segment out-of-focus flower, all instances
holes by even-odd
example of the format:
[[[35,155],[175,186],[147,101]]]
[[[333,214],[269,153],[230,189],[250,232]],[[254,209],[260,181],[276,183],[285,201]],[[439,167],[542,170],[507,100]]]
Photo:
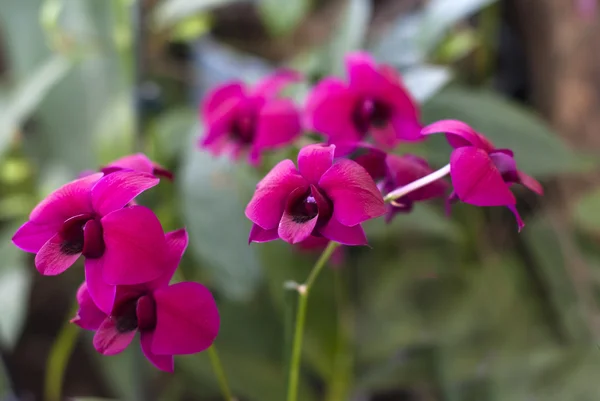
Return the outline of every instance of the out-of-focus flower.
[[[312,252],[320,254],[324,251],[328,244],[329,244],[330,240],[324,237],[310,236],[303,241],[297,244],[296,243],[296,247],[303,252]],[[344,247],[338,246],[333,252],[331,256],[331,260],[332,266],[339,266],[343,265],[344,261]]]
[[[399,187],[402,187],[430,174],[433,172],[426,160],[417,156],[407,154],[402,156],[391,154],[386,157],[387,173],[385,178],[380,185],[383,193],[386,194]],[[397,213],[405,213],[412,210],[414,202],[427,200],[443,196],[448,188],[448,185],[444,180],[438,179],[397,199],[387,206],[388,210],[386,216],[386,221],[390,222]]]
[[[355,143],[346,143],[336,145],[334,158],[346,158],[354,161],[365,168],[374,181],[377,182],[385,177],[387,173],[387,165],[386,163],[387,153],[367,143],[361,142]]]
[[[117,286],[115,300],[108,314],[96,306],[89,294],[87,285],[84,281],[78,292],[77,297],[80,308],[72,322],[85,329],[96,331],[93,342],[98,352],[105,355],[114,355],[123,351],[130,343],[139,330],[142,351],[149,361],[162,371],[173,372],[174,368],[173,355],[180,355],[198,353],[210,347],[218,333],[220,320],[216,304],[209,290],[199,283],[185,282],[168,285],[188,243],[187,233],[183,229],[166,234],[168,246],[168,256],[163,266],[162,275],[158,278],[145,284]]]
[[[291,100],[276,98],[280,91],[288,84],[300,79],[300,75],[296,72],[284,70],[274,74],[260,82],[251,90],[239,82],[233,82],[219,86],[209,93],[202,105],[201,112],[206,128],[206,132],[200,142],[200,146],[207,149],[216,155],[226,152],[231,154],[234,159],[238,159],[244,151],[249,150],[249,162],[254,165],[260,163],[261,154],[264,150],[279,148],[288,144],[301,133],[301,124],[299,111]]]
[[[145,155],[141,153],[136,153],[136,154],[125,156],[110,163],[101,169],[102,173],[109,174],[116,171],[127,170],[151,174],[157,177],[164,177],[172,181],[174,174],[159,164],[152,161]]]
[[[592,21],[596,17],[598,8],[598,0],[574,0],[576,4],[575,6],[580,17],[585,20]]]
[[[360,223],[382,215],[386,212],[383,199],[376,185],[365,169],[355,162],[347,159],[334,160],[335,145],[326,146],[318,144],[306,146],[300,150],[298,157],[298,169],[289,158],[277,164],[258,184],[254,195],[246,209],[246,216],[254,223],[248,241],[265,242],[280,238],[289,243],[298,244],[311,236],[321,236],[346,245],[364,245],[368,242]]]
[[[368,53],[356,52],[348,55],[346,59],[348,82],[332,77],[325,78],[314,88],[308,98],[306,106],[306,124],[312,129],[325,135],[330,143],[336,144],[361,141],[369,134],[380,147],[392,148],[401,141],[414,141],[422,139],[420,133],[421,127],[418,107],[404,87],[397,72],[389,66],[378,66]]]
[[[448,142],[454,149],[450,158],[450,173],[454,190],[450,197],[450,201],[458,200],[477,206],[507,206],[514,214],[518,224],[519,230],[523,228],[524,224],[516,208],[516,199],[510,188],[511,184],[518,183],[523,185],[539,195],[543,195],[543,189],[538,181],[517,169],[512,150],[506,149],[496,149],[489,140],[466,124],[460,121],[452,120],[442,120],[423,128],[422,134],[427,135],[437,133],[445,133]]]
[[[135,284],[155,279],[161,274],[166,252],[166,242],[160,222],[151,210],[142,206],[123,207],[139,194],[157,184],[159,180],[152,175],[130,171],[118,171],[104,176],[98,173],[70,182],[49,195],[33,209],[27,222],[19,228],[13,237],[14,244],[26,252],[36,253],[35,266],[42,275],[57,275],[66,270],[82,255],[86,258],[85,265],[86,280],[95,302],[100,305],[110,304],[114,297],[114,284]]]

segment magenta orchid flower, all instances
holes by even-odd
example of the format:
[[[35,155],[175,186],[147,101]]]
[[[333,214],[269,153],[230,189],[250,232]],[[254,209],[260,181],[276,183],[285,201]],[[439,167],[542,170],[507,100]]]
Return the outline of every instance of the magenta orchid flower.
[[[262,152],[269,149],[276,149],[288,144],[301,133],[301,124],[299,111],[291,100],[277,98],[279,92],[287,85],[300,79],[300,75],[292,71],[283,70],[266,78],[251,89],[247,88],[243,83],[236,81],[219,86],[207,95],[201,109],[202,117],[206,126],[206,135],[201,139],[200,146],[209,150],[216,155],[227,152],[231,154],[234,159],[238,159],[244,151],[248,150],[249,162],[253,165],[259,164]]]
[[[384,194],[388,193],[399,187],[402,187],[430,174],[433,172],[426,160],[417,156],[407,154],[402,156],[390,154],[386,157],[387,171],[385,179],[381,182],[380,186]],[[414,202],[429,200],[435,198],[444,196],[448,188],[448,184],[444,181],[439,179],[396,199],[387,206],[386,222],[390,222],[396,214],[409,212],[412,210]]]
[[[85,270],[86,278],[96,304],[105,306],[111,304],[114,297],[114,284],[136,284],[155,279],[161,274],[166,252],[166,244],[162,227],[158,219],[150,209],[142,206],[124,207],[135,197],[158,183],[158,179],[149,174],[127,171],[118,171],[107,175],[98,173],[72,181],[50,194],[33,209],[27,222],[19,228],[13,237],[13,244],[27,252],[36,253],[35,266],[42,275],[57,275],[69,268],[82,254],[85,258]]]
[[[361,142],[354,143],[346,143],[336,145],[334,158],[345,158],[355,161],[365,169],[376,183],[387,176],[387,168],[386,159],[388,155],[387,153],[367,143]]]
[[[325,78],[314,88],[308,98],[306,106],[306,124],[312,129],[325,135],[330,143],[336,144],[361,141],[369,134],[380,147],[392,148],[401,141],[414,141],[422,139],[420,133],[421,127],[418,107],[403,85],[397,72],[389,66],[378,66],[369,54],[356,52],[348,55],[346,59],[348,82],[332,77]]]
[[[448,142],[454,149],[450,158],[450,173],[454,190],[450,197],[449,201],[457,200],[477,206],[506,206],[514,213],[520,231],[524,224],[516,208],[516,199],[510,188],[511,184],[519,183],[539,195],[543,195],[543,189],[538,181],[518,169],[511,149],[498,149],[484,136],[463,122],[454,120],[442,120],[423,128],[422,135],[428,135],[436,133],[445,133]]]
[[[93,342],[97,351],[104,355],[114,355],[123,351],[131,342],[136,333],[140,332],[140,344],[145,357],[160,370],[174,372],[174,355],[183,355],[201,352],[211,346],[218,333],[220,320],[216,304],[209,290],[201,284],[193,282],[184,282],[168,285],[187,245],[188,239],[186,231],[183,229],[166,234],[168,250],[161,277],[143,284],[117,286],[115,299],[111,309],[108,313],[102,311],[92,300],[86,282],[81,285],[77,294],[79,309],[72,322],[84,329],[96,331]]]
[[[376,185],[366,170],[354,161],[344,159],[334,160],[335,145],[326,146],[320,144],[304,146],[298,154],[298,169],[290,159],[281,161],[258,183],[255,194],[246,208],[246,216],[254,223],[249,238],[250,242],[265,242],[280,238],[287,242],[294,244],[302,242],[311,236],[323,237],[347,245],[364,245],[368,242],[360,223],[382,215],[386,212],[383,199]]]

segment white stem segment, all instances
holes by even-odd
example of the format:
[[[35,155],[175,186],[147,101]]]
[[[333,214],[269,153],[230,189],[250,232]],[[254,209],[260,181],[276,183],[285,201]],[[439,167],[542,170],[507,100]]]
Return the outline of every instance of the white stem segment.
[[[398,188],[394,190],[389,193],[384,197],[384,202],[393,201],[400,198],[404,196],[437,180],[442,178],[450,173],[450,164],[449,164],[430,174],[408,184],[404,186]]]

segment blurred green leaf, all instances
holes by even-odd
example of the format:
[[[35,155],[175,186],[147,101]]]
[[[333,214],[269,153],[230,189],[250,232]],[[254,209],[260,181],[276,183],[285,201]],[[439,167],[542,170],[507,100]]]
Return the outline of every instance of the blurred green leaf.
[[[369,23],[371,19],[372,9],[372,3],[367,0],[347,0],[345,9],[341,14],[335,24],[335,28],[333,36],[329,44],[325,48],[325,57],[329,62],[325,64],[330,68],[330,73],[341,75],[345,72],[344,59],[345,55],[349,52],[359,49],[363,46]]]
[[[588,230],[595,232],[600,232],[600,189],[595,190],[586,194],[578,200],[574,210],[574,216],[578,225]]]
[[[11,238],[17,227],[10,227],[0,235],[0,268],[0,305],[2,305],[2,313],[0,313],[0,344],[7,349],[12,349],[16,343],[20,335],[27,312],[30,287],[31,285],[31,276],[26,266],[25,253],[12,244]]]
[[[402,80],[409,91],[417,102],[422,103],[428,100],[440,91],[445,85],[449,83],[452,77],[452,73],[450,69],[446,67],[429,65],[424,64],[413,67],[403,71],[402,74]]]
[[[260,0],[259,5],[259,10],[264,22],[271,33],[276,36],[283,35],[292,32],[303,19],[310,10],[311,0]]]
[[[138,344],[132,344],[122,352],[117,355],[111,356],[104,356],[91,349],[90,352],[94,352],[94,357],[99,365],[107,383],[110,383],[111,388],[119,400],[144,401],[148,399],[146,393],[148,389],[147,381],[143,377],[150,369],[154,369],[144,357]],[[86,340],[91,343],[91,336]]]
[[[250,170],[245,162],[235,163],[225,157],[217,158],[205,151],[197,148],[196,144],[198,129],[193,129],[185,155],[179,180],[184,219],[190,236],[191,251],[199,260],[207,262],[206,268],[210,273],[215,285],[228,296],[240,300],[248,300],[260,282],[261,272],[256,246],[246,245],[251,224],[244,214],[245,206],[254,191],[258,178],[254,171]]]
[[[591,165],[570,150],[548,126],[545,122],[528,109],[508,100],[493,92],[485,90],[474,90],[452,87],[441,92],[423,105],[423,120],[428,123],[444,119],[459,119],[469,124],[492,140],[498,148],[511,148],[514,152],[520,169],[533,176],[545,176],[572,171],[579,171]],[[431,142],[431,150],[442,156],[438,161],[436,157],[434,165],[447,163],[449,151],[444,151],[438,147],[441,142],[445,149],[450,149],[441,141]]]
[[[52,87],[63,79],[69,71],[73,63],[63,56],[57,55],[52,57],[36,69],[34,73],[19,84],[11,94],[0,100],[0,158],[6,150],[12,138],[16,131],[35,110],[48,93]]]
[[[166,28],[191,15],[197,13],[208,11],[213,8],[230,3],[244,1],[246,0],[166,0],[159,5],[154,15],[154,20],[158,28]]]

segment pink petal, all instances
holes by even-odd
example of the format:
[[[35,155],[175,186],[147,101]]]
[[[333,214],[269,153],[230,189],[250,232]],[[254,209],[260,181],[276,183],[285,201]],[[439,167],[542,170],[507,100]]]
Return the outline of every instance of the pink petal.
[[[286,69],[282,69],[267,77],[262,80],[256,85],[252,91],[253,94],[269,99],[278,96],[279,92],[285,88],[289,84],[300,81],[302,79],[302,75],[297,71]]]
[[[388,173],[389,175],[386,185],[386,190],[390,191],[394,189],[408,184],[433,172],[426,161],[419,157],[411,155],[398,156],[390,153],[387,158]],[[404,197],[412,201],[420,201],[429,199],[444,195],[448,186],[446,182],[440,179],[410,193]]]
[[[166,372],[173,373],[174,369],[174,359],[172,355],[156,355],[151,351],[153,342],[154,336],[152,331],[142,331],[140,334],[140,340],[142,351],[145,357],[157,368],[161,370]]]
[[[257,188],[253,197],[245,209],[245,213],[248,219],[265,229],[272,229],[277,227],[283,213],[289,194],[297,188],[303,188],[308,191],[308,183],[300,174],[292,161],[288,159],[280,162],[258,183]]]
[[[154,168],[153,162],[145,155],[141,153],[137,153],[135,154],[126,156],[116,160],[110,163],[102,169],[104,173],[117,171],[122,169],[126,170],[130,170],[143,173],[153,174]]]
[[[87,258],[97,258],[101,257],[104,252],[105,246],[104,248],[103,233],[102,226],[98,220],[93,219],[87,221],[83,227],[84,241],[82,254]]]
[[[62,249],[63,247],[64,240],[60,234],[56,234],[41,247],[35,258],[35,266],[42,275],[51,276],[60,274],[74,264],[81,254],[80,252],[74,254]]]
[[[224,103],[233,99],[238,99],[245,96],[243,86],[241,82],[236,81],[227,83],[217,87],[212,90],[205,96],[201,112],[204,122],[210,123],[213,119],[215,113]]]
[[[339,160],[322,176],[319,182],[319,187],[323,189],[334,205],[334,216],[342,224],[348,226],[353,226],[369,219],[381,216],[386,212],[385,206],[382,195],[374,182],[365,169],[356,163],[350,160]]]
[[[516,219],[518,226],[518,230],[519,232],[524,228],[525,224],[522,219],[515,205],[508,205],[509,210],[513,213]]]
[[[513,205],[516,203],[516,199],[503,179],[500,173],[488,155],[486,151],[473,147],[461,147],[454,150],[451,155],[450,161],[452,182],[457,195],[461,201],[472,204],[476,206],[492,206]]]
[[[102,277],[103,269],[103,259],[85,259],[85,274],[87,289],[95,304],[102,311],[107,315],[111,313],[115,301],[117,286],[107,284]]]
[[[111,212],[122,208],[138,195],[148,189],[153,187],[159,183],[159,179],[150,174],[140,173],[133,171],[118,171],[104,177],[96,184],[92,190],[92,202],[95,210],[101,217]]]
[[[230,133],[231,127],[240,107],[244,102],[244,98],[236,98],[223,103],[213,114],[209,120],[205,120],[206,129],[206,133],[200,141],[200,146],[212,150],[215,154],[219,154],[223,147],[229,140],[228,134]]]
[[[37,224],[46,225],[61,224],[66,220],[76,215],[91,213],[93,211],[90,193],[92,188],[103,175],[102,173],[97,173],[73,181],[66,184],[49,195],[32,210],[29,220]]]
[[[167,286],[171,280],[179,264],[188,245],[189,241],[188,232],[184,229],[180,229],[175,231],[170,232],[165,235],[167,250],[167,261],[166,261],[164,273],[156,279],[150,282],[146,283],[146,287],[150,289],[155,289],[163,286]]]
[[[338,242],[345,245],[357,246],[360,245],[369,245],[365,234],[360,224],[350,227],[343,225],[334,217],[329,220],[328,225],[326,225],[318,230],[322,235],[330,240]]]
[[[542,186],[537,180],[530,176],[520,171],[516,172],[518,173],[519,182],[526,187],[537,194],[541,196],[545,193]]]
[[[369,144],[358,142],[360,143],[344,144],[337,144],[335,151],[335,158],[344,157],[354,161],[365,168],[374,181],[380,180],[386,175],[387,169],[386,161],[387,153]]]
[[[457,120],[441,120],[425,127],[421,132],[422,135],[428,135],[438,133],[445,133],[449,144],[454,148],[457,148],[465,146],[473,146],[485,150],[489,152],[493,150],[493,145],[484,137],[476,132],[475,130],[465,123]]]
[[[137,330],[132,330],[124,332],[119,331],[116,326],[116,319],[109,315],[104,321],[98,329],[93,339],[93,345],[98,352],[104,355],[115,355],[126,349],[135,336]]]
[[[70,321],[85,330],[97,330],[107,317],[107,314],[101,311],[96,305],[89,294],[86,282],[84,282],[79,288],[76,296],[79,308],[75,317]]]
[[[354,52],[349,54],[345,57],[346,65],[348,72],[350,88],[361,93],[372,93],[380,88],[381,86],[386,80],[378,70],[377,65],[372,57],[367,52]]]
[[[352,119],[354,111],[359,100],[356,93],[348,89],[346,84],[336,78],[326,78],[314,87],[308,97],[304,113],[306,117],[306,125],[310,128],[328,137],[330,143],[347,142],[355,142],[360,140],[362,135],[356,128]]]
[[[282,217],[278,229],[278,234],[280,238],[289,243],[294,244],[301,242],[310,236],[316,226],[319,216],[318,212],[312,219],[302,220],[298,220],[297,216],[292,215],[294,204],[306,193],[302,188],[298,188],[290,194]]]
[[[278,228],[274,228],[272,229],[266,230],[262,228],[257,224],[253,224],[250,232],[248,241],[249,243],[254,242],[260,243],[267,242],[279,239]]]
[[[103,278],[108,284],[121,285],[136,284],[153,280],[170,270],[166,263],[167,247],[163,230],[159,220],[151,210],[142,206],[133,206],[123,209],[117,210],[103,217],[101,221],[104,231],[105,252],[102,257],[103,261]]]
[[[24,251],[33,253],[37,253],[45,243],[57,233],[61,227],[61,223],[47,224],[37,224],[30,221],[25,223],[17,230],[12,239],[13,243],[19,248]]]
[[[421,125],[415,105],[407,105],[406,108],[401,110],[396,110],[392,118],[391,125],[393,126],[397,139],[405,141],[420,141],[426,138],[421,133],[422,125]]]
[[[321,177],[333,164],[333,160],[335,152],[335,145],[330,145],[314,144],[312,145],[307,145],[300,150],[298,156],[298,168],[300,173],[310,184],[314,184],[318,183]]]
[[[301,133],[301,124],[299,111],[291,100],[285,99],[276,99],[266,103],[259,111],[256,135],[252,146],[254,152],[259,152],[263,149],[274,149],[290,143]]]
[[[211,346],[218,333],[220,320],[216,304],[209,290],[201,284],[192,282],[182,282],[168,287],[164,287],[155,291],[154,296],[156,307],[157,321],[151,350],[156,354],[163,355],[170,355],[191,354],[200,352]]]

